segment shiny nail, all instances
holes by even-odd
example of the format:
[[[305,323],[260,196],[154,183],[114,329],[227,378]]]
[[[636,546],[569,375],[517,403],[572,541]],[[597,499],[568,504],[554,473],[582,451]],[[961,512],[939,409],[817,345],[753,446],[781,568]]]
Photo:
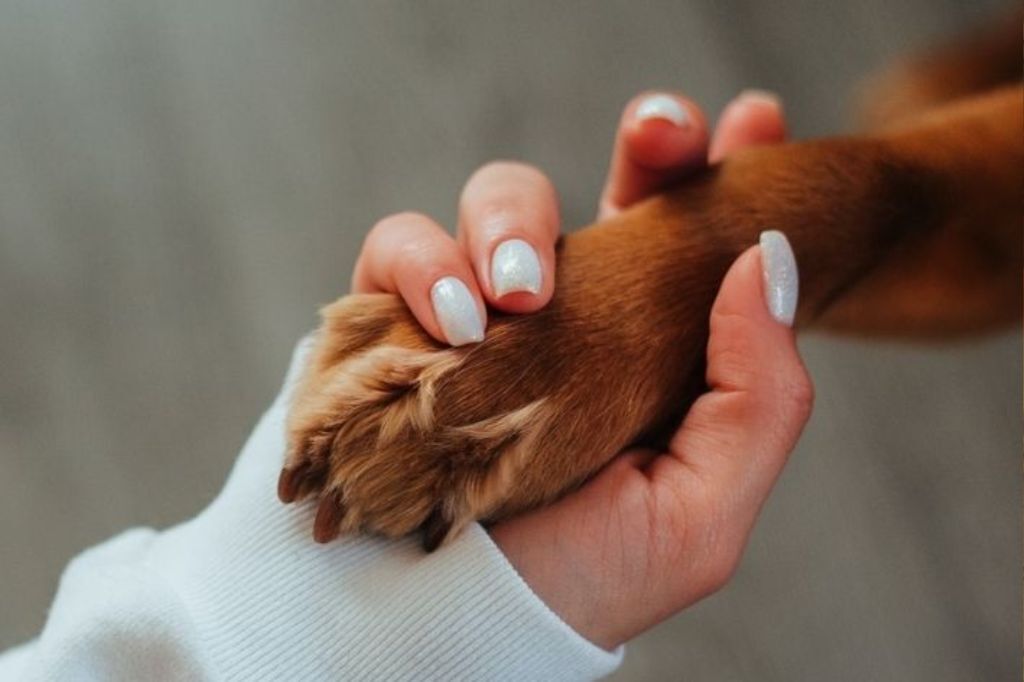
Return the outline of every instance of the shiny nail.
[[[689,114],[683,106],[673,97],[663,94],[655,94],[644,98],[638,105],[635,112],[635,118],[639,120],[658,119],[667,121],[681,127],[689,126],[690,120]]]
[[[772,316],[778,321],[788,326],[792,326],[797,306],[799,287],[799,278],[797,266],[792,249],[785,235],[779,231],[773,230],[762,232],[759,239],[760,244],[765,297],[767,306]]]
[[[458,346],[482,341],[484,337],[484,328],[476,303],[468,287],[458,277],[448,276],[438,280],[431,288],[431,299],[436,317],[444,335],[451,345]]]
[[[540,262],[536,251],[526,242],[520,239],[510,239],[498,245],[494,252],[491,263],[491,277],[494,295],[499,298],[509,293],[520,292],[539,293],[542,279]]]

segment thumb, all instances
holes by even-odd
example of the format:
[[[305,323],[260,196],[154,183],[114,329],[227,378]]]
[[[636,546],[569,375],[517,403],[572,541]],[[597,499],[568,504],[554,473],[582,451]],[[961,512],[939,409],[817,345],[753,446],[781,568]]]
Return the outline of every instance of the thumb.
[[[798,353],[791,325],[797,302],[798,277],[795,260],[787,239],[781,232],[762,232],[760,243],[741,255],[727,273],[711,311],[706,380],[711,390],[696,401],[670,445],[670,455],[690,468],[712,490],[729,491],[729,497],[754,503],[756,509],[768,494],[809,417],[813,400],[813,387]]]

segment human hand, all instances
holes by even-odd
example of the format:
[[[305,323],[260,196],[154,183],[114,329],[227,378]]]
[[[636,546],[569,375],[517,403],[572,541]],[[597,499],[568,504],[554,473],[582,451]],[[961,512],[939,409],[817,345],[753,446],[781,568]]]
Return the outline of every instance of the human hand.
[[[774,319],[765,304],[760,251],[756,246],[739,257],[723,283],[711,317],[707,379],[712,391],[698,400],[666,453],[637,452],[621,455],[584,488],[553,505],[493,527],[492,536],[530,586],[560,617],[593,642],[611,648],[722,586],[734,570],[758,512],[810,412],[811,385],[797,355],[791,330]],[[369,234],[354,274],[354,291],[400,293],[427,332],[440,340],[461,345],[483,337],[487,304],[506,312],[529,313],[546,305],[554,284],[554,244],[559,231],[557,199],[549,181],[538,171],[521,163],[490,163],[471,177],[462,194],[456,240],[425,215],[400,214],[381,221]],[[710,136],[702,112],[684,97],[648,96],[635,99],[624,111],[600,208],[603,217],[614,213],[742,147],[780,141],[785,133],[779,104],[768,97],[747,94],[728,106],[714,134]],[[513,248],[500,246],[511,239],[522,240]],[[452,287],[452,276],[464,287]]]
[[[727,274],[711,313],[706,376],[710,390],[695,402],[665,452],[634,451],[621,454],[584,487],[552,505],[493,526],[491,536],[532,589],[576,631],[609,650],[724,586],[734,573],[758,515],[810,415],[814,389],[797,352],[793,331],[774,317],[764,299],[773,282],[763,283],[762,260],[772,261],[789,248],[775,236],[741,254]]]
[[[460,196],[455,238],[428,216],[407,211],[381,219],[367,235],[352,277],[352,293],[386,292],[400,294],[424,329],[437,340],[457,345],[479,341],[485,333],[487,306],[508,313],[531,313],[546,305],[555,289],[555,245],[561,228],[556,191],[546,176],[536,168],[519,162],[499,161],[484,165],[469,178]],[[600,200],[599,217],[609,217],[733,152],[749,146],[779,142],[786,136],[780,103],[769,95],[752,91],[740,95],[726,107],[712,136],[702,110],[685,97],[658,93],[642,93],[628,103],[619,122],[608,177]]]

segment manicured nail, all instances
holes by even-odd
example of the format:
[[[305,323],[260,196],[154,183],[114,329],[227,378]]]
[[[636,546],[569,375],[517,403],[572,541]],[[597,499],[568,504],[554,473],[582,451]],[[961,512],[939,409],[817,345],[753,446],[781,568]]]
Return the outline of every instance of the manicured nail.
[[[797,306],[799,286],[799,275],[794,255],[788,240],[782,232],[773,230],[760,233],[760,241],[764,289],[767,306],[772,316],[778,321],[788,326],[792,326]]]
[[[782,108],[781,98],[775,93],[767,90],[759,89],[748,89],[741,92],[737,99],[740,101],[763,103],[769,104],[780,109]]]
[[[499,298],[509,293],[520,292],[539,293],[541,286],[541,266],[537,253],[528,243],[520,239],[510,239],[498,245],[493,254],[491,264],[491,278],[495,296]]]
[[[689,126],[690,116],[684,107],[673,97],[663,94],[655,94],[644,98],[638,105],[635,112],[635,118],[639,120],[658,119],[665,120],[681,127]]]
[[[468,287],[457,277],[447,276],[438,280],[431,288],[431,301],[439,324],[445,337],[453,347],[482,341],[484,337],[484,327],[474,299]]]

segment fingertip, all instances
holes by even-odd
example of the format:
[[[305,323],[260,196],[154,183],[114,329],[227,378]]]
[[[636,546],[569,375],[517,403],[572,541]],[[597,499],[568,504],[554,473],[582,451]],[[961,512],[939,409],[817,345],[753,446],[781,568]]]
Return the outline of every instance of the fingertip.
[[[640,168],[656,171],[675,171],[703,164],[706,158],[708,139],[708,125],[702,110],[692,100],[676,93],[658,92],[647,92],[636,97],[626,106],[620,126],[620,133],[625,152],[631,161]]]
[[[488,164],[474,174],[464,189],[460,202],[459,236],[469,255],[484,297],[489,304],[499,310],[511,313],[526,313],[541,309],[550,299],[554,290],[555,247],[560,227],[558,197],[550,180],[539,170],[526,164],[505,161]]]
[[[446,275],[436,280],[431,287],[429,295],[432,311],[441,332],[441,339],[451,345],[456,347],[480,342],[484,340],[486,325],[486,312],[477,289],[462,278],[452,275]]]
[[[680,430],[674,435],[668,453],[700,475],[700,479],[712,489],[754,502],[750,509],[756,510],[776,478],[810,416],[814,398],[813,385],[799,354],[793,330],[773,316],[765,291],[764,247],[754,244],[738,257],[724,278],[710,315],[706,378],[710,391],[699,398],[691,407]]]
[[[485,303],[468,257],[463,250],[441,226],[427,216],[411,211],[386,217],[377,223],[368,234],[354,277],[357,293],[384,292],[399,295],[425,331],[440,342],[456,346],[482,341],[485,333],[487,320]]]
[[[706,164],[709,132],[706,119],[701,109],[689,99],[678,94],[652,91],[634,97],[626,106],[620,119],[608,177],[602,197],[599,215],[606,217],[660,190]]]
[[[740,315],[760,320],[765,317],[767,312],[761,294],[761,246],[757,244],[749,247],[734,261],[723,279],[712,308],[712,317],[719,315],[729,316]]]
[[[785,236],[780,232],[766,232],[758,245],[748,248],[733,264],[723,281],[711,312],[707,359],[707,382],[712,389],[742,394],[755,403],[783,405],[791,398],[799,399],[810,390],[810,381],[800,356],[791,322],[796,303],[796,264]],[[781,313],[779,299],[785,300]],[[800,410],[790,410],[799,416]]]
[[[760,260],[765,300],[770,313],[776,321],[788,327],[793,327],[799,296],[799,275],[794,253],[788,240],[783,232],[776,230],[769,230],[761,233],[759,238]]]
[[[725,275],[712,308],[712,324],[716,317],[744,317],[754,322],[790,331],[797,309],[799,293],[799,274],[794,254],[788,240],[783,232],[776,230],[769,230],[761,233],[758,244],[750,246],[734,262]]]
[[[763,250],[761,245],[753,245],[738,257],[724,277],[710,314],[707,354],[707,381],[710,388],[747,393],[763,393],[771,383],[768,378],[791,370],[795,362],[799,363],[792,329],[774,316],[771,307],[771,297],[763,264]]]
[[[551,297],[553,272],[553,259],[543,252],[551,250],[549,245],[540,246],[522,237],[509,237],[495,246],[489,257],[489,302],[496,307],[507,312],[531,312],[544,306]]]
[[[743,397],[740,402],[748,405],[748,425],[754,434],[779,439],[787,450],[792,447],[809,417],[814,400],[814,387],[799,351],[792,322],[796,310],[798,273],[792,251],[784,234],[778,231],[767,231],[762,234],[758,244],[747,249],[737,260],[724,279],[712,311],[707,354],[707,382],[714,390]]]
[[[749,89],[742,92],[726,106],[719,118],[710,145],[709,160],[714,163],[739,150],[746,147],[778,143],[786,140],[787,134],[784,111],[781,98],[771,91],[756,89]]]

